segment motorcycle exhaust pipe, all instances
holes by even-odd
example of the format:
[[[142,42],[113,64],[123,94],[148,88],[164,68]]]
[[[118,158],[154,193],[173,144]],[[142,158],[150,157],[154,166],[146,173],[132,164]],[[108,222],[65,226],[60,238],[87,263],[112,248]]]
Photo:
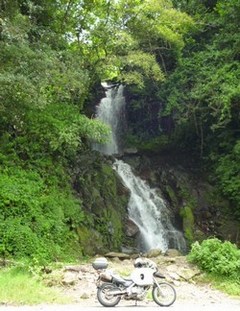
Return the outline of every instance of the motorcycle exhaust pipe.
[[[111,294],[114,296],[118,295],[122,295],[127,294],[127,291],[120,291],[122,290],[116,291],[114,289],[114,292],[113,290]]]

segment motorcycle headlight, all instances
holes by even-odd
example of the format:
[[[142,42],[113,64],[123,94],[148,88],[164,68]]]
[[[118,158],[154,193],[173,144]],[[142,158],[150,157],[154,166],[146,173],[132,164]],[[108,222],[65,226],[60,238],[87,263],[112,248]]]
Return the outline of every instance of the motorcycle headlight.
[[[135,268],[142,268],[143,266],[143,261],[142,260],[138,258],[138,259],[135,260],[134,265]]]

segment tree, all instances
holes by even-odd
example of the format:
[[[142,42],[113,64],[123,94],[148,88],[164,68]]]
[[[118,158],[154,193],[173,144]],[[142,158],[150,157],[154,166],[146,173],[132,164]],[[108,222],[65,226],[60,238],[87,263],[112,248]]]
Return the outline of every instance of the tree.
[[[239,137],[239,100],[240,96],[239,79],[240,68],[239,63],[239,34],[237,30],[239,25],[239,1],[231,1],[220,0],[218,1],[205,1],[200,3],[196,1],[186,1],[181,4],[181,8],[191,13],[196,21],[196,27],[192,34],[192,38],[186,46],[178,67],[168,78],[162,87],[160,93],[165,109],[161,116],[167,115],[173,117],[175,126],[174,130],[184,150],[194,154],[198,154],[200,159],[205,161],[205,165],[212,168],[213,180],[232,202],[234,215],[239,215],[240,202],[236,194],[239,189],[239,185],[235,178],[240,174],[237,168],[237,149]],[[193,3],[197,4],[193,10]]]

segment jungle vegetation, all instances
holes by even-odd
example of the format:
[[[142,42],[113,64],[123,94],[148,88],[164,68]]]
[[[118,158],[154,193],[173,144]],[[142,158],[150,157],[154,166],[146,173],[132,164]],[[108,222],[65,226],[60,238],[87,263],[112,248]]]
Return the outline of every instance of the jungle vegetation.
[[[239,133],[240,107],[239,61],[240,43],[239,23],[240,19],[240,2],[236,0],[180,0],[32,0],[0,0],[0,256],[6,258],[19,258],[28,257],[37,262],[45,262],[78,255],[82,251],[76,228],[90,225],[84,207],[84,202],[76,195],[69,173],[74,159],[89,150],[92,142],[105,142],[109,129],[91,116],[89,107],[94,103],[101,81],[112,81],[125,84],[132,96],[129,102],[129,125],[128,142],[136,143],[151,152],[161,152],[163,148],[173,148],[173,152],[186,152],[198,162],[221,192],[231,203],[232,213],[236,219],[240,220],[240,137]]]

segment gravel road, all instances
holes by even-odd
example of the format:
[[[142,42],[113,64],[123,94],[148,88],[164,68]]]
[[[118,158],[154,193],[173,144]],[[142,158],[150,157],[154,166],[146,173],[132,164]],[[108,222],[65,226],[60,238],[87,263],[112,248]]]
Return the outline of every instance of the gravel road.
[[[169,311],[229,311],[240,311],[240,300],[237,301],[227,302],[207,303],[209,302],[203,303],[205,302],[199,303],[189,303],[180,301],[176,301],[175,304],[167,308]],[[1,306],[0,309],[2,311],[67,311],[98,311],[106,309],[97,303],[87,306],[86,304],[76,303],[77,304],[65,305],[49,305],[27,306]],[[113,308],[107,308],[108,311],[113,310],[117,311],[131,309],[135,311],[141,311],[145,310],[150,311],[155,311],[160,308],[160,307],[152,303],[140,303],[136,306],[132,304],[120,302],[119,305]]]

